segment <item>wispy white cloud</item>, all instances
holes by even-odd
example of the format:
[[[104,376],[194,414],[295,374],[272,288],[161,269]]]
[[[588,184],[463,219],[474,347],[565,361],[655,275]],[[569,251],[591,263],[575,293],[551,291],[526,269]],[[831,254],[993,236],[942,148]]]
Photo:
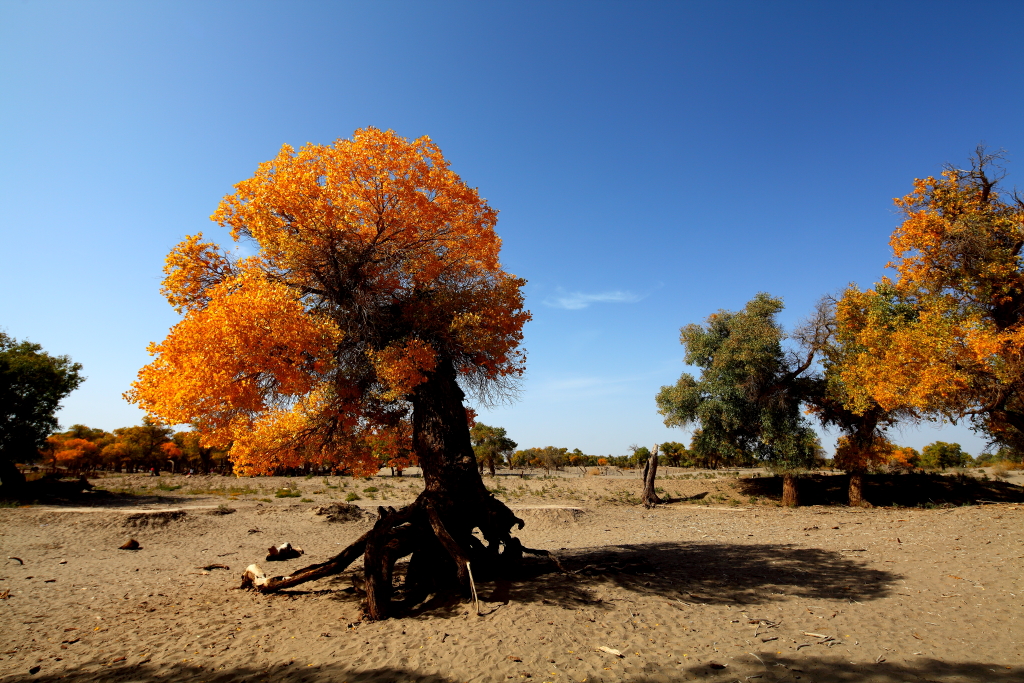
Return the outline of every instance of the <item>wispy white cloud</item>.
[[[577,310],[585,308],[594,303],[633,303],[641,300],[644,296],[628,291],[616,290],[590,294],[581,292],[567,292],[560,290],[556,294],[544,299],[543,303],[548,306],[570,310]]]

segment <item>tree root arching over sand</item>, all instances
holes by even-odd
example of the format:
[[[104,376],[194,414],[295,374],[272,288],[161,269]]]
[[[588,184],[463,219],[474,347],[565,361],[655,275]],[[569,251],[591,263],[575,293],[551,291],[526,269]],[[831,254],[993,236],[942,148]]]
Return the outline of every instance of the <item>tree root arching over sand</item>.
[[[421,602],[433,593],[458,592],[469,596],[473,591],[473,575],[478,580],[509,578],[521,564],[524,553],[546,557],[559,566],[557,559],[548,551],[526,548],[511,533],[513,527],[523,528],[524,524],[508,507],[486,492],[471,506],[464,502],[453,503],[432,492],[424,492],[415,502],[401,509],[378,507],[379,517],[374,526],[340,553],[327,561],[305,567],[287,576],[269,577],[255,564],[248,567],[242,577],[242,587],[264,593],[271,593],[344,572],[358,557],[363,556],[366,596],[363,609],[366,616],[373,620],[385,619],[392,614],[393,572],[396,561],[411,554],[405,585],[405,604],[410,607]],[[473,534],[478,528],[484,540]]]

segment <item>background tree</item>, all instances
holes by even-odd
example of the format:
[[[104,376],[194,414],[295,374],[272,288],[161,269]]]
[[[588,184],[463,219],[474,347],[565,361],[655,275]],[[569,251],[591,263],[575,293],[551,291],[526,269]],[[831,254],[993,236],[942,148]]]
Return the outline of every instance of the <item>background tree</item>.
[[[171,437],[174,443],[181,450],[182,467],[193,468],[204,473],[209,473],[215,471],[224,471],[227,458],[225,451],[203,446],[200,433],[193,430],[177,431]]]
[[[504,463],[506,458],[514,452],[518,444],[507,436],[506,429],[499,427],[492,427],[478,422],[469,430],[475,454],[481,467],[487,466],[492,477],[496,475],[496,463]]]
[[[989,154],[979,146],[967,170],[948,166],[940,176],[916,180],[913,193],[895,201],[905,218],[891,237],[897,280],[884,279],[866,292],[851,286],[837,306],[837,315],[861,349],[842,372],[844,382],[851,388],[856,407],[865,411],[873,401],[888,411],[901,407],[952,420],[967,418],[996,443],[1024,450],[1024,270],[1021,252],[1024,241],[1024,200],[999,188],[1005,173],[998,165],[1001,154]]]
[[[632,444],[627,448],[631,453],[628,459],[628,466],[634,468],[639,468],[644,466],[649,460],[651,453],[650,449],[644,446],[640,446],[636,444]]]
[[[150,346],[156,360],[142,370],[128,397],[169,424],[192,423],[207,446],[230,446],[236,473],[262,473],[292,461],[336,462],[353,469],[379,467],[366,438],[411,419],[412,448],[424,473],[425,489],[413,504],[392,514],[385,510],[374,530],[328,564],[338,572],[363,552],[369,618],[384,618],[390,611],[393,563],[412,553],[404,590],[411,601],[455,580],[466,586],[469,560],[479,577],[516,564],[524,549],[509,529],[522,521],[484,488],[470,440],[464,387],[487,399],[506,390],[523,371],[522,328],[531,315],[523,309],[522,280],[503,271],[498,260],[497,213],[450,169],[439,148],[427,138],[412,140],[370,128],[328,146],[308,144],[297,151],[287,146],[221,202],[213,217],[237,239],[250,241],[257,255],[236,259],[195,235],[181,244],[168,256],[163,292],[183,317],[163,342]],[[282,581],[260,582],[265,591],[325,574],[321,566]],[[473,536],[478,527],[486,543]]]
[[[782,345],[785,334],[775,318],[783,307],[780,300],[760,292],[739,312],[721,311],[708,317],[705,326],[690,324],[681,329],[680,339],[685,349],[685,363],[701,368],[700,380],[684,372],[675,386],[663,386],[656,399],[667,426],[698,426],[694,433],[692,449],[700,456],[713,452],[748,456],[783,475],[783,502],[787,505],[797,505],[796,474],[814,465],[818,448],[816,435],[801,414],[801,389],[798,380],[813,362],[813,352],[801,358],[784,352]]]
[[[0,331],[0,482],[4,487],[17,488],[25,483],[24,476],[14,464],[19,460],[27,462],[35,460],[47,437],[59,428],[55,413],[60,407],[60,402],[85,380],[80,374],[82,366],[66,356],[52,356],[44,352],[41,346],[27,341],[19,342]]]
[[[380,461],[381,466],[390,467],[393,475],[401,476],[404,469],[419,464],[416,456],[412,449],[412,425],[407,421],[402,421],[396,426],[384,429],[380,428],[371,429],[372,434],[368,439],[376,459]]]
[[[973,462],[971,456],[963,451],[960,444],[937,441],[923,447],[917,464],[924,468],[941,470],[956,467],[966,467]]]
[[[660,445],[660,451],[664,464],[677,467],[690,465],[687,449],[684,444],[677,442],[665,442]]]
[[[163,449],[164,445],[171,442],[172,429],[160,423],[149,416],[144,416],[142,425],[129,427],[118,428],[114,430],[115,443],[122,444],[118,451],[131,466],[132,470],[153,468],[157,473],[161,470],[173,470],[167,454]],[[114,454],[112,450],[104,455],[108,456]]]

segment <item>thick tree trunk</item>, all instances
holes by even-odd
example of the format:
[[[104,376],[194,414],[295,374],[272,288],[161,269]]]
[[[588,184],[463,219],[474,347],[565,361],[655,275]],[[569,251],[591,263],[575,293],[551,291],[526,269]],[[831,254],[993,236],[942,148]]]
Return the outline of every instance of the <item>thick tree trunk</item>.
[[[643,488],[642,499],[643,505],[647,508],[652,508],[656,505],[662,502],[657,495],[655,491],[655,482],[658,463],[658,455],[659,445],[655,444],[643,471]]]
[[[850,471],[849,487],[848,491],[849,503],[850,507],[873,507],[863,496],[863,479],[864,471]]]
[[[243,585],[264,592],[272,592],[344,571],[359,555],[363,554],[366,597],[363,610],[369,619],[386,619],[393,611],[393,570],[396,560],[411,555],[404,590],[406,604],[415,605],[434,592],[457,590],[470,594],[469,563],[478,579],[507,575],[520,562],[523,552],[547,556],[547,551],[526,549],[511,533],[513,527],[523,528],[523,522],[485,489],[471,444],[466,413],[453,365],[443,362],[413,393],[413,448],[423,472],[425,488],[415,502],[400,510],[378,508],[380,516],[373,529],[332,560],[302,569],[289,576],[268,578],[258,569],[243,576]],[[473,535],[478,528],[485,541]]]
[[[24,475],[13,462],[0,457],[0,490],[7,494],[20,491],[26,486],[26,480]]]
[[[789,473],[783,473],[783,484],[782,505],[789,507],[797,507],[799,504],[797,482],[797,478],[795,474]]]

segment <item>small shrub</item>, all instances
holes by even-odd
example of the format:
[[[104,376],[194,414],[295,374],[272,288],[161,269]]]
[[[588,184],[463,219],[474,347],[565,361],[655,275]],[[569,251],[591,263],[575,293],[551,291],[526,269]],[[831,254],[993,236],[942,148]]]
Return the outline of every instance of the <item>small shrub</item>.
[[[364,494],[365,493],[375,493],[379,491],[378,487],[374,486],[370,486],[363,489]]]
[[[997,478],[1001,480],[1008,478],[1012,472],[1021,470],[1023,464],[1005,460],[1001,460],[994,465],[993,470],[993,475]]]
[[[307,498],[301,498],[301,500],[300,502],[306,503],[310,503],[314,502],[313,499]]]
[[[258,498],[257,500],[261,502],[264,502],[269,503],[273,502],[272,499],[268,498]]]
[[[184,485],[171,485],[163,483],[160,483],[156,488],[163,491],[174,491],[180,489]]]
[[[275,493],[275,497],[279,498],[294,497],[299,497],[302,495],[300,491],[287,488],[278,489]]]
[[[346,497],[345,500],[348,502],[357,501],[355,500],[360,500],[361,498],[358,494],[354,492],[350,492]]]

